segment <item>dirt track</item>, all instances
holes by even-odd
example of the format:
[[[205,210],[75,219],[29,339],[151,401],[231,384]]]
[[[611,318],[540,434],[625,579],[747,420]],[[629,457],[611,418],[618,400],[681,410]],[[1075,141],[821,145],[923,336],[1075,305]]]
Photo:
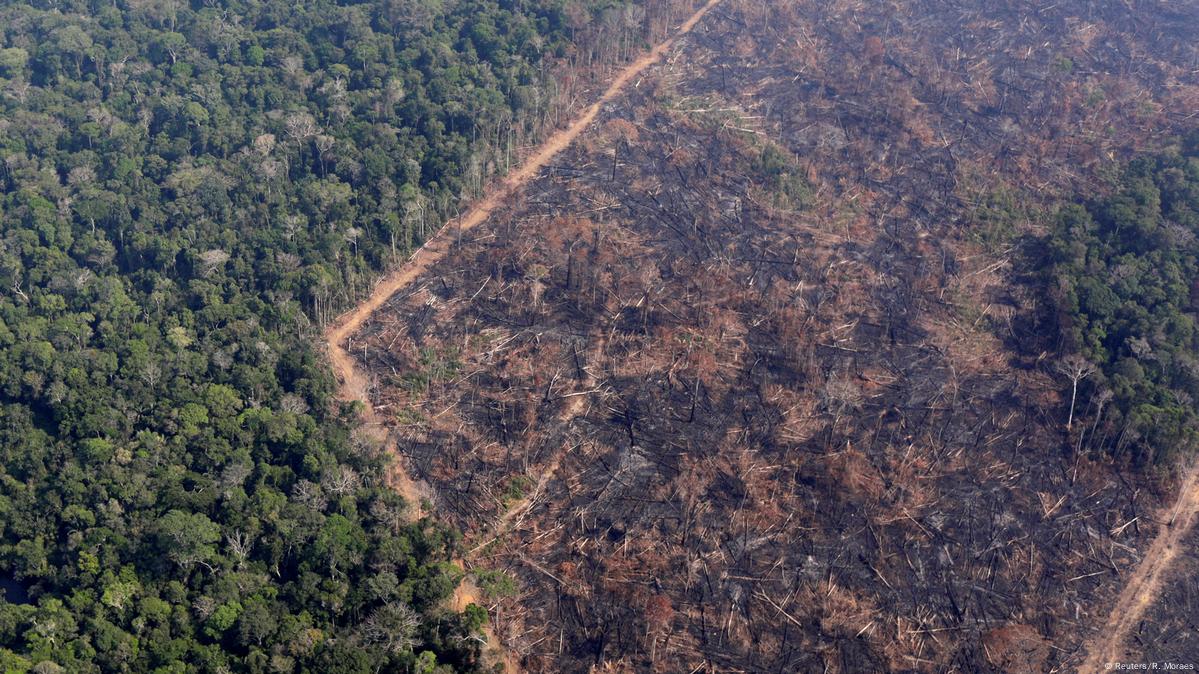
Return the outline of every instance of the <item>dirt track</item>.
[[[1130,576],[1118,597],[1105,624],[1085,648],[1086,657],[1078,669],[1079,674],[1089,674],[1106,671],[1107,663],[1131,661],[1125,654],[1124,647],[1130,634],[1160,593],[1165,576],[1182,550],[1184,539],[1194,526],[1199,507],[1199,461],[1195,461],[1187,471],[1182,480],[1177,501],[1166,517],[1161,530],[1146,552],[1144,558]]]
[[[691,31],[697,22],[722,0],[710,0],[681,25],[674,35],[622,70],[597,101],[582,111],[569,126],[555,133],[516,169],[502,180],[466,213],[459,218],[448,222],[411,256],[407,263],[382,278],[369,296],[348,312],[338,317],[327,329],[324,335],[332,367],[340,382],[340,395],[343,399],[361,401],[365,404],[364,421],[371,427],[378,428],[384,423],[375,412],[369,400],[369,378],[358,368],[345,343],[377,309],[431,266],[445,257],[450,252],[454,234],[472,229],[485,221],[506,199],[536,176],[549,161],[578,137],[595,118],[604,104],[618,96],[633,79],[659,60],[678,38]],[[431,492],[406,474],[396,474],[396,486],[410,501],[417,503]],[[383,431],[378,435],[384,439],[387,433]]]
[[[485,196],[460,218],[448,222],[411,256],[407,263],[382,278],[367,298],[334,321],[324,333],[331,365],[340,382],[339,394],[342,399],[360,401],[364,404],[363,421],[371,435],[379,440],[388,451],[396,451],[384,419],[377,414],[369,399],[369,376],[358,368],[346,342],[377,309],[450,252],[454,236],[482,224],[507,199],[536,176],[551,159],[568,146],[594,121],[604,104],[614,99],[642,72],[660,60],[679,38],[688,33],[720,0],[709,1],[683,23],[672,36],[621,70],[597,101],[580,112],[567,127],[554,133],[514,171],[492,187]],[[429,486],[411,476],[400,463],[390,477],[394,487],[411,503],[416,504],[433,495]],[[450,605],[459,611],[476,598],[478,591],[469,581],[464,581],[456,590]],[[510,654],[504,652],[503,657],[509,671],[519,671],[519,666]],[[498,643],[492,634],[488,634],[490,643]]]

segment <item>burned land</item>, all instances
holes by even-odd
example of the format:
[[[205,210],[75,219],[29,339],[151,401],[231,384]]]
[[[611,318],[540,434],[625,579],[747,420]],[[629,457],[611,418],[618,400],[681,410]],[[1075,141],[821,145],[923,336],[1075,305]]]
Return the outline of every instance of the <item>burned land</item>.
[[[1171,570],[1164,583],[1165,590],[1158,598],[1125,645],[1121,660],[1129,662],[1195,664],[1199,653],[1199,556],[1199,530],[1193,530],[1183,544],[1187,553]]]
[[[502,640],[528,671],[838,672],[887,671],[1038,672],[1073,668],[1156,529],[1154,516],[1174,496],[1170,481],[1087,450],[1093,400],[1080,401],[1076,420],[1055,358],[1060,349],[1053,312],[1029,264],[1055,203],[1105,188],[1104,176],[1132,153],[1163,148],[1194,119],[1199,106],[1199,56],[1193,38],[1195,7],[1188,3],[891,2],[773,3],[725,0],[660,64],[604,110],[597,122],[486,225],[460,235],[452,252],[388,302],[349,342],[372,379],[372,403],[392,426],[412,471],[433,485],[440,510],[467,533],[467,547]],[[1167,660],[1195,650],[1195,625],[1170,606],[1194,605],[1194,587],[1176,582],[1150,612],[1133,648]]]

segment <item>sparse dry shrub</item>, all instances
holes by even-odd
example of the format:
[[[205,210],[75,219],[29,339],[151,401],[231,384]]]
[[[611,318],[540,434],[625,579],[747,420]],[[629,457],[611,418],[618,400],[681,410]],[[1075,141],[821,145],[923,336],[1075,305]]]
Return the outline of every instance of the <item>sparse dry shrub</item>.
[[[1031,590],[1045,572],[1045,555],[1039,545],[1031,543],[1012,545],[1006,564],[1000,570],[1001,576],[1015,587],[1025,587]],[[1033,596],[1023,603],[1033,606],[1040,600],[1047,599]]]
[[[826,469],[833,483],[839,485],[855,498],[861,500],[879,501],[885,491],[885,483],[881,473],[860,450],[851,446],[824,457]]]
[[[879,612],[870,600],[829,577],[824,581],[808,584],[804,587],[797,604],[812,611],[822,630],[826,635],[837,637],[855,637],[866,632],[877,619]]]
[[[886,453],[888,464],[886,473],[889,477],[891,484],[889,499],[894,503],[891,513],[887,520],[916,513],[935,500],[935,487],[929,478],[934,464],[926,447],[919,447],[913,443],[903,447],[889,447]]]
[[[731,53],[741,58],[751,58],[760,52],[757,41],[749,34],[742,34],[736,39],[730,49]]]
[[[698,160],[698,156],[689,147],[679,147],[672,150],[668,157],[668,161],[669,165],[675,168],[682,168],[695,165]]]
[[[983,637],[984,654],[988,662],[1001,671],[1013,674],[1034,674],[1045,671],[1051,645],[1033,626],[1022,624],[1011,624],[986,632]]]
[[[894,622],[885,626],[886,632],[879,635],[881,649],[888,662],[887,671],[908,671],[933,672],[935,663],[948,652],[951,642],[946,638],[939,637],[936,632],[929,631],[931,626],[935,630],[935,623],[931,622],[935,617],[932,611],[924,606],[917,606],[915,610],[896,616]]]
[[[882,64],[886,51],[883,41],[878,35],[870,35],[864,40],[863,47],[863,55],[872,65],[877,66]]]
[[[625,144],[634,143],[638,140],[639,134],[637,126],[628,120],[618,118],[614,118],[604,125],[604,136],[608,143],[613,144]]]
[[[795,382],[788,385],[777,385],[767,390],[768,399],[781,411],[782,421],[775,429],[775,442],[781,447],[796,447],[810,440],[824,426],[824,421],[819,417],[816,397],[809,392],[795,386]]]
[[[620,659],[608,660],[601,663],[591,665],[588,670],[588,674],[633,674],[638,671],[628,658],[618,658]]]

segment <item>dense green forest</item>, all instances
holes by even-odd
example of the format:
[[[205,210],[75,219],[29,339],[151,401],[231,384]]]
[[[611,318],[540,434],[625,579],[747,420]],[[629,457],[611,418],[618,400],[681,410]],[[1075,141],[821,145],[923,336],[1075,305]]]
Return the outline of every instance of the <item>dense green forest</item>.
[[[1196,410],[1199,398],[1199,137],[1196,133],[1172,151],[1132,161],[1123,168],[1107,196],[1084,203],[1066,205],[1059,210],[1049,244],[1049,278],[1067,351],[1076,355],[1061,369],[1068,377],[1081,378],[1080,402],[1085,396],[1089,419],[1081,426],[1079,444],[1141,465],[1164,464],[1195,438],[1199,422]]]
[[[421,240],[511,157],[512,145],[535,135],[551,114],[550,66],[580,57],[587,36],[586,62],[620,59],[638,45],[643,8],[612,1],[383,0],[356,4],[322,0],[123,0],[104,2],[0,2],[0,480],[0,664],[5,672],[424,672],[478,669],[483,611],[472,607],[459,616],[440,608],[460,578],[451,563],[457,535],[432,521],[408,522],[403,501],[382,484],[387,457],[353,431],[354,410],[333,400],[334,383],[312,337],[315,330],[366,288],[373,275]],[[619,44],[625,52],[599,53],[605,44]]]

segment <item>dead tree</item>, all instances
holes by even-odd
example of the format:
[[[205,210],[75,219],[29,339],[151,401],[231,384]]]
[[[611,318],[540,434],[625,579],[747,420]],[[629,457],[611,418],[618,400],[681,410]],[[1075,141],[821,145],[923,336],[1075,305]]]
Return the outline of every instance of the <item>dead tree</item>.
[[[1072,392],[1070,408],[1066,429],[1071,430],[1077,395],[1078,383],[1095,372],[1095,365],[1078,354],[1070,354],[1057,363],[1057,371],[1071,380],[1072,386]]]

